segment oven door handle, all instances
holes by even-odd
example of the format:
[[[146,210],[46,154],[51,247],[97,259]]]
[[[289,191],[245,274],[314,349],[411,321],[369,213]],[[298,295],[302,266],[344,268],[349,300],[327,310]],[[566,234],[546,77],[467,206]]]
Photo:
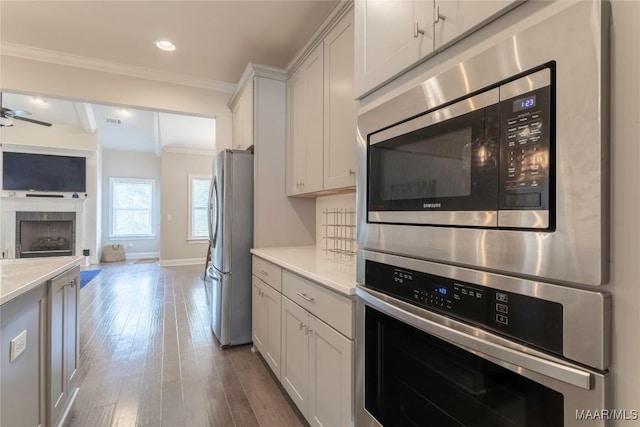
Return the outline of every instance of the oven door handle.
[[[496,344],[481,338],[419,316],[403,309],[391,301],[386,301],[373,295],[366,290],[358,287],[355,294],[367,305],[418,329],[428,333],[518,374],[523,368],[586,390],[591,390],[593,386],[593,375],[589,372]],[[435,315],[454,325],[452,320],[441,316]]]

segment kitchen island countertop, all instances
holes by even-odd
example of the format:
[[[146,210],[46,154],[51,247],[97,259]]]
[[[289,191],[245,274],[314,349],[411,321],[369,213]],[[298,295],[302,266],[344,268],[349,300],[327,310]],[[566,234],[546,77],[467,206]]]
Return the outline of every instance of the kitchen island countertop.
[[[351,296],[355,294],[356,282],[356,256],[344,256],[329,254],[315,246],[303,246],[301,247],[280,247],[251,249],[251,253],[275,264],[287,270],[291,271],[344,295]]]
[[[50,279],[79,264],[85,258],[80,256],[66,256],[60,257],[21,258],[17,259],[4,259],[0,260],[0,305],[4,304],[37,287]]]

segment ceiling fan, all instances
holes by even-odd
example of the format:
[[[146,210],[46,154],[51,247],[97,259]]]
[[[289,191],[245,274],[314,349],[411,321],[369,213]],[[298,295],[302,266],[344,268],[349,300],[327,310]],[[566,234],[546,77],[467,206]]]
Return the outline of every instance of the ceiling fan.
[[[24,110],[13,110],[2,106],[2,94],[0,91],[0,126],[4,127],[13,126],[13,119],[19,120],[40,125],[49,127],[53,125],[50,123],[25,117],[32,114],[28,111]]]

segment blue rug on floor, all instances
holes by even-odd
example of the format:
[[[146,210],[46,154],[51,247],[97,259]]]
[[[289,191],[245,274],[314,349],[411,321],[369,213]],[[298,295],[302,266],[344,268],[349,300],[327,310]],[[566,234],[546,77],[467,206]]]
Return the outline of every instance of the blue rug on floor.
[[[95,270],[84,270],[80,272],[80,288],[82,288],[90,282],[97,275],[102,271],[101,269],[97,269]]]

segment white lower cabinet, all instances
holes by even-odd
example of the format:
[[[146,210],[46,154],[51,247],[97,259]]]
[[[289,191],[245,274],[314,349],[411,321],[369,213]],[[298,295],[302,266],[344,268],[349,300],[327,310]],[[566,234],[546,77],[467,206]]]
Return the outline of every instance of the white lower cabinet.
[[[252,280],[252,328],[253,344],[259,351],[276,376],[280,379],[281,318],[281,294],[276,290],[261,280],[254,276]]]
[[[353,426],[353,342],[283,295],[282,302],[282,363],[281,380],[285,389],[312,426]]]
[[[252,270],[252,327],[253,345],[258,350],[306,419],[313,426],[338,427],[354,425],[353,405],[354,397],[354,299],[289,271],[254,255]]]

